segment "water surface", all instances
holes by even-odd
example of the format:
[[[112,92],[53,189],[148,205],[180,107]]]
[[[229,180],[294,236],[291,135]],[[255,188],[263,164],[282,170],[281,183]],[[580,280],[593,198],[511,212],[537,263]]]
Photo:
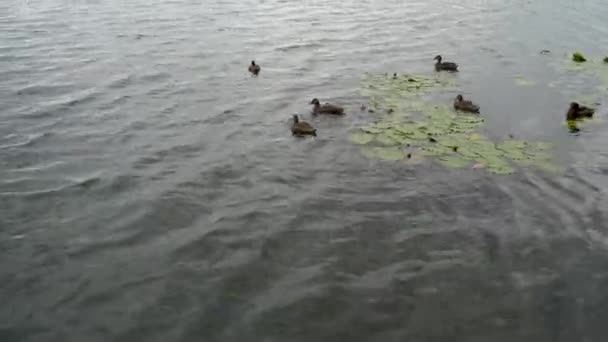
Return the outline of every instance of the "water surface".
[[[8,0],[0,4],[0,307],[0,341],[304,341],[521,342],[568,341],[603,342],[608,332],[608,238],[606,228],[608,192],[605,113],[601,106],[596,120],[577,135],[569,134],[561,120],[570,100],[593,93],[606,101],[594,80],[563,69],[567,54],[577,50],[596,58],[608,54],[608,8],[603,1],[424,1],[318,0],[174,1]],[[472,170],[449,170],[433,162],[415,167],[366,159],[348,139],[348,132],[375,119],[358,108],[368,100],[358,93],[363,73],[432,73],[432,58],[439,53],[460,64],[459,91],[479,103],[487,120],[482,133],[498,141],[510,134],[521,139],[553,142],[564,173],[549,174],[529,168],[505,177]],[[314,97],[346,105],[348,114],[345,118],[311,117],[307,103]],[[296,112],[319,128],[317,139],[294,139],[289,133],[289,117]],[[245,69],[252,58],[262,65],[261,77],[251,78]],[[449,103],[457,93],[448,91],[436,95],[437,103]],[[520,88],[513,79],[519,74],[536,84]]]

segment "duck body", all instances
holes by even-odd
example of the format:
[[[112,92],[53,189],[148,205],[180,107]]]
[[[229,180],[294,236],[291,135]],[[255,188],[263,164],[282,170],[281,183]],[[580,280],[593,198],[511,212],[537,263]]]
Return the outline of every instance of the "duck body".
[[[459,111],[467,112],[472,113],[479,113],[480,107],[472,102],[473,101],[465,100],[463,99],[462,95],[458,95],[455,99],[453,104],[455,109]]]
[[[261,69],[261,67],[254,62],[256,61],[251,61],[251,63],[248,68],[248,71],[252,73],[254,75],[258,75]]]
[[[316,114],[325,114],[340,115],[344,115],[344,108],[334,105],[326,103],[326,104],[321,105],[318,99],[315,98],[309,103],[313,105],[313,113]]]
[[[293,124],[291,128],[292,135],[297,136],[305,136],[307,135],[316,136],[316,129],[311,125],[308,122],[300,121],[298,115],[293,115],[293,120],[294,120]]]
[[[577,102],[572,102],[566,116],[567,121],[577,120],[585,118],[590,118],[594,116],[595,110],[592,108],[587,107],[579,105]]]
[[[433,59],[437,61],[436,62],[435,67],[436,71],[448,71],[457,72],[458,70],[458,64],[450,62],[442,62],[442,56],[438,55]]]
[[[583,106],[579,106],[579,115],[584,118],[590,118],[594,116],[595,110],[591,108]]]

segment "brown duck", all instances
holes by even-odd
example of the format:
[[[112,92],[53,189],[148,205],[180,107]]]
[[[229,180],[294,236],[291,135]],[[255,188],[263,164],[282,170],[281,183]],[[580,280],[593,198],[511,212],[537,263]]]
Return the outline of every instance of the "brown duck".
[[[250,72],[254,75],[258,75],[261,69],[261,67],[255,63],[256,62],[252,60],[251,63],[248,68],[249,72]]]
[[[316,136],[316,129],[309,124],[308,122],[300,121],[298,115],[293,114],[293,121],[294,121],[292,126],[291,129],[292,134],[296,136],[302,136],[309,135]]]
[[[447,71],[451,71],[455,72],[458,71],[458,64],[450,62],[442,62],[442,55],[438,55],[433,59],[437,61],[436,62],[435,67],[436,71],[443,71],[441,70]]]
[[[315,98],[309,103],[313,105],[313,113],[316,114],[324,114],[343,115],[344,113],[344,108],[334,105],[326,103],[326,104],[321,105],[318,99]]]
[[[586,118],[591,118],[594,114],[595,110],[592,108],[587,107],[579,105],[577,102],[572,102],[569,109],[567,113],[566,119],[569,120],[576,120]]]
[[[453,104],[455,109],[460,111],[472,113],[479,113],[479,111],[480,107],[472,102],[468,100],[464,100],[462,95],[458,95],[455,99]]]

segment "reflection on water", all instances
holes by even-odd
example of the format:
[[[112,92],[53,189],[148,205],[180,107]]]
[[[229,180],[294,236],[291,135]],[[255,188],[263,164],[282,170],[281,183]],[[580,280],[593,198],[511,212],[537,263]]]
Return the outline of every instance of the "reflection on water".
[[[6,1],[0,4],[0,248],[1,340],[6,341],[475,341],[605,341],[608,314],[608,263],[606,222],[608,157],[605,151],[607,79],[601,62],[608,42],[607,8],[602,1],[375,1],[194,1]],[[444,167],[440,164],[389,162],[366,158],[348,138],[354,130],[383,120],[383,114],[359,110],[371,100],[360,93],[363,74],[433,74],[433,57],[438,54],[461,65],[453,88],[435,92],[431,100],[448,106],[459,92],[483,107],[483,135],[496,143],[511,135],[520,140],[553,142],[563,173],[553,174],[527,168],[509,176]],[[575,101],[599,107],[595,118],[580,124],[578,134],[570,134],[563,118],[570,102]],[[311,116],[309,102],[312,97],[346,106],[346,117]],[[293,139],[288,121],[295,112],[319,129],[316,139]],[[572,67],[571,52],[582,51],[591,63]],[[253,58],[263,67],[259,77],[248,76],[247,67]]]

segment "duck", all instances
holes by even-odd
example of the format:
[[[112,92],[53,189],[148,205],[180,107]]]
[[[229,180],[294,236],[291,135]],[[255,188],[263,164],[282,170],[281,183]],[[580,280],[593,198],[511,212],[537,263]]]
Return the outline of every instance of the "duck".
[[[435,65],[436,72],[437,71],[441,71],[441,70],[457,72],[458,70],[458,64],[450,62],[442,62],[442,55],[438,55],[433,59],[437,61]]]
[[[249,64],[248,71],[250,72],[254,75],[258,75],[261,69],[261,67],[260,66],[256,64],[254,60],[252,60],[250,66]]]
[[[291,128],[291,131],[294,136],[303,136],[307,135],[316,136],[316,129],[311,125],[307,122],[303,121],[300,121],[298,115],[294,113],[293,118],[293,124]]]
[[[460,111],[472,113],[479,113],[480,107],[472,102],[468,100],[464,100],[462,95],[459,94],[455,99],[453,105],[455,109]]]
[[[569,121],[576,120],[584,118],[590,118],[594,115],[595,111],[593,108],[591,108],[579,105],[577,102],[572,102],[565,118]]]
[[[344,113],[344,108],[334,105],[326,103],[326,104],[321,105],[319,99],[315,98],[309,103],[314,106],[313,109],[313,113],[316,114],[326,114],[343,115]]]

